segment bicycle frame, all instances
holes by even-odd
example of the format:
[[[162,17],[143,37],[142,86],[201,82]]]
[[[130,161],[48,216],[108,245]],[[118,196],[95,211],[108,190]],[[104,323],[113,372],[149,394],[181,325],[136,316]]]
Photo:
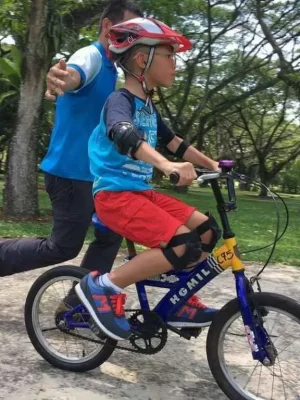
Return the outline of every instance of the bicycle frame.
[[[203,261],[190,271],[175,272],[174,269],[157,277],[152,278],[136,283],[137,291],[141,307],[144,311],[150,309],[146,293],[146,286],[170,289],[168,293],[163,297],[153,310],[166,322],[170,316],[177,312],[188,299],[194,294],[200,290],[212,280],[226,269],[223,265],[227,262],[223,259],[229,255],[232,260],[236,259],[242,264],[241,262],[234,253],[232,244],[236,239],[226,239],[221,247],[216,250],[213,254]],[[220,263],[218,259],[224,261]],[[230,244],[226,243],[230,240]],[[242,269],[242,276],[244,273]]]
[[[176,272],[172,270],[166,273],[135,283],[140,304],[142,310],[150,310],[149,304],[146,291],[147,286],[170,289],[152,310],[159,315],[162,320],[167,324],[168,318],[179,310],[189,298],[200,290],[218,275],[227,269],[231,268],[235,278],[236,290],[246,334],[252,352],[253,358],[267,365],[270,360],[269,354],[267,350],[271,343],[270,339],[264,328],[253,312],[255,305],[251,303],[249,296],[253,291],[252,287],[245,275],[245,267],[241,260],[236,239],[234,234],[231,230],[227,216],[227,212],[236,208],[235,201],[235,195],[232,177],[230,175],[230,168],[222,171],[227,173],[227,185],[229,198],[229,202],[225,202],[217,181],[213,180],[210,181],[217,203],[217,208],[220,216],[223,229],[223,235],[224,243],[218,248],[205,260],[199,263],[196,267],[189,271]],[[80,311],[84,311],[83,306],[78,306],[64,315],[68,321],[70,328],[81,327],[90,327],[86,322],[76,322],[71,320],[73,314]],[[130,259],[136,255],[133,242],[127,241]],[[98,222],[97,228],[101,228]]]

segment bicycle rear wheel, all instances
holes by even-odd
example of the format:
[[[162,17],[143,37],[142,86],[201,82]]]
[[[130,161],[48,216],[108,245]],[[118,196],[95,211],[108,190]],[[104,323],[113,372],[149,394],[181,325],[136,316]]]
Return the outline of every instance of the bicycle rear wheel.
[[[257,308],[263,307],[268,313],[264,318],[264,326],[278,354],[277,354],[274,365],[268,367],[253,358],[246,335],[237,299],[232,300],[222,308],[210,326],[207,338],[207,356],[211,371],[218,385],[231,400],[300,400],[300,304],[293,300],[281,295],[270,293],[254,293],[252,299]]]
[[[114,351],[117,342],[104,336],[100,339],[90,328],[93,322],[87,311],[83,307],[74,290],[74,285],[80,281],[89,271],[82,268],[71,266],[59,266],[44,273],[35,281],[28,294],[25,305],[25,322],[28,335],[37,352],[47,361],[56,367],[65,370],[77,372],[83,372],[96,368],[108,359]],[[72,313],[71,317],[67,316],[70,310]],[[71,301],[65,301],[69,295]],[[71,310],[80,310],[73,313]],[[70,325],[75,322],[75,326]]]

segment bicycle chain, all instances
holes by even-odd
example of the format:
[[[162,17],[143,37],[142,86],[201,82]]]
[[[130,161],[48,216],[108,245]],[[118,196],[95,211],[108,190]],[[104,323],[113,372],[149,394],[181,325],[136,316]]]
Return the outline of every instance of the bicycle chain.
[[[75,337],[92,342],[93,343],[104,345],[108,347],[113,347],[114,349],[118,349],[135,353],[140,353],[147,355],[151,355],[155,353],[152,353],[144,352],[140,349],[137,349],[118,345],[114,345],[109,343],[105,340],[89,338],[86,337],[72,332],[68,330],[64,330],[62,329],[65,333],[71,336]],[[129,312],[139,312],[142,310],[136,309],[127,309],[124,311]],[[156,351],[156,353],[162,350],[163,347]],[[92,332],[97,335],[92,329],[91,330]],[[143,339],[142,335],[140,339]],[[166,343],[166,339],[165,341],[164,345]],[[126,342],[129,342],[130,338],[129,340]]]
[[[100,344],[104,346],[104,345],[108,347],[113,347],[114,349],[118,349],[136,353],[140,353],[140,351],[136,349],[131,348],[127,348],[119,345],[113,345],[102,340],[98,340],[81,336],[72,332],[68,331],[69,332],[64,332],[71,336],[75,337],[95,343]]]

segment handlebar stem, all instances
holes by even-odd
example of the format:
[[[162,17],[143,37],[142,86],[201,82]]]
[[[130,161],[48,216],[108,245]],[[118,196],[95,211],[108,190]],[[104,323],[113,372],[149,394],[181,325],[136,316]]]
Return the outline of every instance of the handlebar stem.
[[[223,229],[223,237],[224,239],[233,238],[235,235],[231,229],[227,215],[227,205],[225,202],[218,183],[217,180],[213,180],[209,183],[211,183],[211,187],[212,189],[217,202],[217,209],[220,216],[221,221]]]

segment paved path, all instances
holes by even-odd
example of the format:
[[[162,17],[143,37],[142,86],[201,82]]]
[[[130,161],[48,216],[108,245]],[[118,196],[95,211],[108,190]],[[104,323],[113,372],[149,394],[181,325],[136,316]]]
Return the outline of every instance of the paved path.
[[[218,400],[226,399],[215,383],[208,367],[205,354],[205,332],[196,340],[187,341],[172,334],[164,350],[153,356],[144,356],[117,351],[112,356],[103,366],[88,373],[80,374],[65,372],[55,369],[41,358],[34,350],[26,334],[23,319],[23,307],[27,293],[34,280],[46,269],[42,269],[1,279],[0,350],[0,399],[11,400],[115,400],[123,399],[150,400]],[[300,269],[276,265],[267,269],[262,283],[263,289],[285,294],[300,301]],[[231,272],[225,272],[203,290],[202,297],[210,305],[221,306],[234,296],[234,284]],[[258,265],[248,268],[251,274],[258,270]],[[72,262],[78,265],[82,254]],[[122,259],[121,253],[117,263]]]

